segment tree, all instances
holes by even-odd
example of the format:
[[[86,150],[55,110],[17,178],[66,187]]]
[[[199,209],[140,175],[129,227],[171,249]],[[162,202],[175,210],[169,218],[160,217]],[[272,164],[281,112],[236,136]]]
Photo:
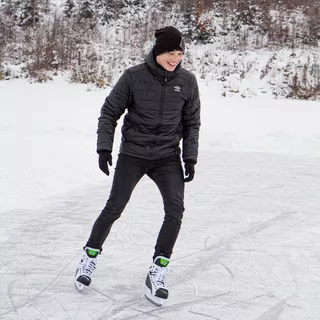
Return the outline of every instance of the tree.
[[[95,4],[95,5],[100,22],[103,24],[110,22],[112,20],[117,18],[119,14],[119,12],[121,5],[121,0],[97,0]]]
[[[16,13],[17,15],[18,24],[23,27],[27,28],[31,26],[35,27],[36,25],[39,21],[39,13],[38,9],[39,1],[41,0],[25,0],[21,2],[20,1],[16,1],[17,5],[18,5]]]
[[[79,14],[80,18],[89,19],[93,17],[94,16],[95,8],[94,1],[92,0],[83,0],[81,4],[80,5],[79,10]]]
[[[74,15],[75,11],[75,5],[74,0],[66,0],[65,5],[64,3],[64,8],[63,12],[67,18],[69,18]]]
[[[139,13],[145,6],[145,1],[143,0],[122,0],[120,1],[121,9],[121,13],[125,15],[128,13],[131,15],[134,15]]]

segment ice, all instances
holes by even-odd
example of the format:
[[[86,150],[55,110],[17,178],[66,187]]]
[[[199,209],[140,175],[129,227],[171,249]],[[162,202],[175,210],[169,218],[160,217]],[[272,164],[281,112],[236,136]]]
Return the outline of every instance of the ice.
[[[136,188],[123,216],[115,224],[100,256],[91,286],[81,294],[74,289],[73,278],[77,263],[94,221],[107,199],[112,178],[104,175],[98,168],[96,152],[96,127],[101,105],[109,90],[102,91],[90,90],[85,85],[71,85],[59,80],[49,84],[28,84],[23,81],[0,82],[0,139],[1,153],[0,164],[0,319],[39,320],[47,319],[72,320],[108,319],[113,320],[151,320],[155,319],[186,320],[210,319],[231,320],[320,320],[320,160],[320,103],[282,100],[223,98],[215,91],[200,82],[201,97],[203,104],[199,159],[194,181],[186,185],[185,212],[181,232],[171,259],[167,282],[171,294],[165,306],[158,308],[144,298],[144,282],[151,260],[156,239],[163,217],[161,197],[154,183],[147,178],[143,178]],[[115,164],[119,141],[119,124],[113,154]]]

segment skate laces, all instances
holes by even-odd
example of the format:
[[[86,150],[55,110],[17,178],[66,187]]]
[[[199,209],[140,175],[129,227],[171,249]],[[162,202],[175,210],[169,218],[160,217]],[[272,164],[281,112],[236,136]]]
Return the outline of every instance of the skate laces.
[[[96,266],[96,262],[95,260],[97,259],[89,258],[88,257],[89,262],[88,260],[87,262],[84,269],[84,273],[87,275],[91,275],[94,270],[95,270]]]
[[[81,269],[83,274],[89,276],[92,274],[96,267],[96,258],[91,258],[89,257],[84,253],[82,260],[81,260],[79,268]]]
[[[155,264],[153,264],[150,271],[150,274],[155,284],[159,287],[165,288],[165,278],[167,270],[167,268],[166,267],[162,267]]]

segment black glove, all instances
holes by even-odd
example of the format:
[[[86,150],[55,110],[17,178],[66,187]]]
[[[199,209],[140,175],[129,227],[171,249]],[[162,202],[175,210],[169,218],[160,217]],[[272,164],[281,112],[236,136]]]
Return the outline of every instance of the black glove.
[[[190,160],[186,160],[185,163],[185,173],[186,179],[185,177],[184,182],[189,182],[193,180],[195,173],[195,164],[194,162]]]
[[[104,150],[99,152],[99,167],[108,177],[109,175],[109,171],[108,162],[111,167],[112,165],[112,156],[110,151]]]

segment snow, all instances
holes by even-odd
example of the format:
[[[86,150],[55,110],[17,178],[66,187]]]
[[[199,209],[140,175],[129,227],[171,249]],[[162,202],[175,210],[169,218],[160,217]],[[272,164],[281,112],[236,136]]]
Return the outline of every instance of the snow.
[[[49,84],[30,84],[21,80],[0,82],[0,143],[1,147],[0,186],[0,319],[60,319],[124,319],[150,320],[154,319],[193,320],[203,319],[238,320],[314,320],[320,319],[320,226],[319,208],[320,204],[320,108],[319,103],[261,98],[244,99],[235,97],[223,98],[215,83],[199,81],[202,104],[202,121],[199,158],[194,181],[186,185],[185,214],[182,229],[173,254],[168,277],[170,297],[165,307],[157,308],[144,299],[144,281],[153,251],[154,244],[163,216],[161,198],[153,182],[145,178],[139,183],[122,217],[115,223],[98,262],[92,285],[82,295],[73,288],[74,271],[84,244],[94,221],[107,199],[112,179],[99,171],[95,150],[97,121],[102,103],[109,90],[100,91],[84,85],[68,84],[59,78]],[[115,164],[120,139],[119,124],[113,154]]]

